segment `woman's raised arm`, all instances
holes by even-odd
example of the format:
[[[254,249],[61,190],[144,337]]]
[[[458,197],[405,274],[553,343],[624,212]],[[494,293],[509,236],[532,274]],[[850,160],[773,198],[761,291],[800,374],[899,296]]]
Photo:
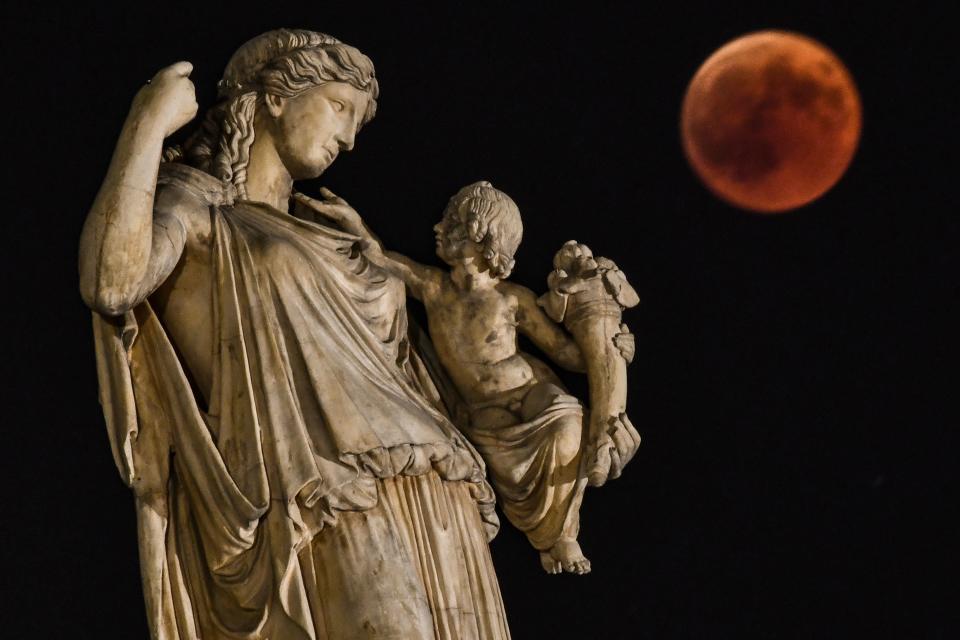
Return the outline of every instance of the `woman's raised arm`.
[[[150,82],[137,93],[115,149],[108,171],[85,222],[81,235],[79,265],[81,294],[88,307],[107,315],[119,315],[141,300],[148,279],[157,279],[159,265],[175,266],[183,247],[183,242],[154,242],[154,198],[164,139],[191,120],[198,113],[194,87],[189,78],[193,66],[188,62],[179,62],[159,71]],[[177,255],[157,255],[176,251]]]

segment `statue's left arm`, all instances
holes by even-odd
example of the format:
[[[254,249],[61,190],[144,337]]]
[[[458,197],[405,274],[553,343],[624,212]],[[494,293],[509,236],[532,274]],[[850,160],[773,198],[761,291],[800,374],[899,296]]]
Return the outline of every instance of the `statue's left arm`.
[[[579,373],[586,373],[586,363],[579,345],[563,328],[551,320],[538,305],[536,295],[525,287],[512,283],[504,283],[500,285],[516,297],[518,304],[517,313],[518,329],[559,366],[567,370]]]

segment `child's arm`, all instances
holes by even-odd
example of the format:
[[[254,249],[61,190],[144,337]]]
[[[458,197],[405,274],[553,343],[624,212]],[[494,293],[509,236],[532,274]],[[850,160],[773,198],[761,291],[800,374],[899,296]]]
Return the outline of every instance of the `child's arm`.
[[[393,275],[404,281],[411,295],[420,300],[438,288],[442,274],[441,270],[423,265],[395,252],[383,250],[381,243],[364,222],[360,216],[344,199],[337,196],[327,188],[320,188],[321,195],[328,201],[324,202],[309,197],[301,193],[293,193],[294,199],[327,218],[335,222],[345,230],[358,236],[364,241],[364,255],[373,263],[385,269]]]
[[[368,259],[400,279],[406,284],[410,295],[419,300],[423,301],[425,296],[430,296],[439,290],[442,274],[440,269],[420,264],[401,254],[391,251],[383,251],[377,242],[376,248],[366,253]]]
[[[586,372],[586,365],[580,348],[570,335],[560,326],[552,321],[538,305],[536,295],[525,287],[512,283],[505,283],[501,285],[518,299],[517,321],[520,332],[529,337],[534,344],[546,354],[558,365],[568,370],[580,373]]]

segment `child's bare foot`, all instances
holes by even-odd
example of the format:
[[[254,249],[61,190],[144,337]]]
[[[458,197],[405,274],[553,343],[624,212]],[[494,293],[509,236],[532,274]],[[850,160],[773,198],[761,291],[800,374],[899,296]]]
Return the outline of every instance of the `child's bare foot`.
[[[540,559],[544,570],[549,574],[558,574],[562,572],[562,565],[560,561],[553,558],[549,551],[545,552],[540,552]]]
[[[582,575],[591,572],[591,562],[584,556],[578,542],[574,539],[562,538],[547,552],[541,553],[541,563],[547,572],[553,574],[560,573],[560,569],[567,572]]]

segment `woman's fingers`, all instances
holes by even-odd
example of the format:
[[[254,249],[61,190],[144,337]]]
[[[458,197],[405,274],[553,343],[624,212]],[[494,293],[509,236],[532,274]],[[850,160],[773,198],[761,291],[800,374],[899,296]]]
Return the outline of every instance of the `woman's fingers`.
[[[337,220],[341,217],[336,208],[337,205],[320,201],[299,192],[294,192],[292,195],[293,199],[309,208],[311,210],[332,219]]]
[[[332,202],[338,204],[347,204],[345,200],[335,194],[329,189],[325,187],[321,187],[319,191],[323,197]]]
[[[311,206],[318,203],[318,201],[300,192],[293,192],[292,197],[296,200],[304,204]]]
[[[299,192],[296,192],[291,195],[294,199],[312,208],[319,210],[324,209],[328,210],[333,206],[333,203],[325,202],[311,197]]]
[[[168,67],[168,70],[178,76],[185,77],[189,76],[193,70],[193,64],[187,61],[179,61]]]
[[[347,204],[345,200],[341,198],[325,187],[321,187],[319,191],[326,201],[316,199],[299,192],[293,192],[292,197],[305,204],[313,206],[320,206],[343,205]]]
[[[188,77],[193,70],[193,64],[187,61],[179,61],[157,71],[151,80],[157,81],[169,77],[171,78]]]

